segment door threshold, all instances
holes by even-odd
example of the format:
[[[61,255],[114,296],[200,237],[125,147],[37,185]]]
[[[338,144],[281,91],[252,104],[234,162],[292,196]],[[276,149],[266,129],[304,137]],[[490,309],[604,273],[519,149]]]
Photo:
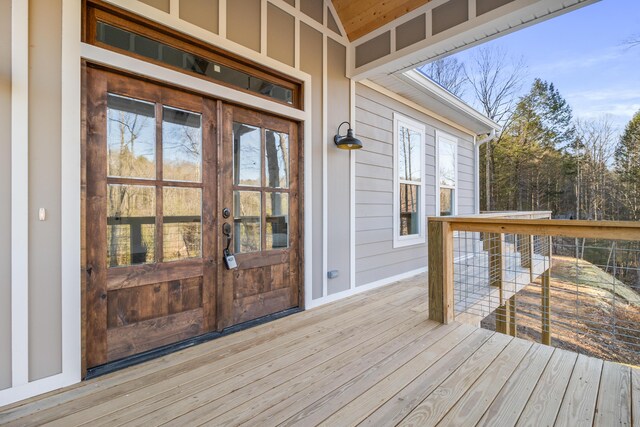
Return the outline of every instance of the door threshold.
[[[211,332],[144,352],[88,369],[84,380],[88,380],[123,369],[149,361],[175,352],[234,333],[248,329],[266,323],[303,311],[303,308],[295,307],[232,326],[229,327],[220,332]]]

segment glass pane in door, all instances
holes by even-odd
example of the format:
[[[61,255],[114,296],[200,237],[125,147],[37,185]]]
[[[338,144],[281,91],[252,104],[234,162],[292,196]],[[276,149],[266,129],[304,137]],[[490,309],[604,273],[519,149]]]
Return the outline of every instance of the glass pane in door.
[[[163,180],[202,182],[202,138],[201,115],[182,110],[167,107],[163,107],[162,136]]]
[[[261,174],[261,133],[260,128],[240,123],[233,123],[234,159],[233,163],[234,167],[234,185],[251,186],[260,186],[261,182],[260,178]]]
[[[155,155],[156,136],[155,111],[155,104],[108,93],[107,100],[107,168],[108,176],[130,178],[141,178],[154,179],[156,170]]]
[[[265,132],[265,178],[266,186],[272,188],[288,188],[289,182],[289,134],[278,132],[266,129]]]
[[[201,256],[201,234],[202,190],[198,188],[163,187],[163,261],[169,261],[199,257]]]
[[[155,225],[155,188],[150,186],[124,185],[113,185],[109,184],[107,190],[107,266],[112,267],[150,263],[154,263]]]
[[[261,223],[262,217],[261,196],[261,192],[255,191],[234,191],[234,228],[233,232],[234,240],[234,253],[256,252],[261,250]]]
[[[266,201],[266,250],[286,248],[289,246],[289,197],[288,193],[266,192]]]

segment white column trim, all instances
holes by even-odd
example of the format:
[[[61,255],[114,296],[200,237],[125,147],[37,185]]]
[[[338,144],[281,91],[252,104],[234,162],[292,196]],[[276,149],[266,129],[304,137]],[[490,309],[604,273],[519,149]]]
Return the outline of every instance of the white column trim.
[[[355,248],[356,240],[355,234],[356,214],[355,198],[356,164],[356,156],[357,150],[350,150],[350,289],[355,289],[356,285],[356,269],[355,260],[356,252]],[[350,87],[350,123],[357,138],[356,125],[356,110],[355,81],[351,80],[349,81]]]
[[[79,265],[81,257],[81,178],[81,127],[81,69],[80,54],[81,32],[81,7],[76,0],[63,0],[62,5],[61,64],[61,204],[61,255],[62,370],[64,384],[70,384],[81,380],[82,349],[81,344],[81,279]]]
[[[13,0],[11,7],[11,56],[12,60],[11,99],[11,246],[11,318],[12,388],[26,385],[29,381],[29,347],[28,343],[29,333],[29,304],[28,295],[29,273],[29,253],[28,249],[29,231],[29,79],[29,2],[24,0]]]
[[[227,34],[227,0],[219,0],[218,9],[218,35],[226,40]]]
[[[268,5],[267,0],[261,0],[261,6],[260,12],[261,16],[260,21],[260,51],[262,55],[267,56],[268,49],[267,42],[268,33],[267,23],[268,20],[267,15]]]
[[[173,16],[179,18],[179,13],[180,5],[179,7],[180,0],[170,0],[169,9],[169,14]]]
[[[322,204],[323,216],[322,221],[323,243],[322,278],[323,290],[322,297],[328,296],[328,280],[327,276],[328,268],[328,205],[328,191],[327,187],[328,183],[328,146],[329,142],[327,126],[328,126],[328,105],[327,101],[328,95],[328,78],[327,74],[328,70],[328,42],[326,34],[323,37],[323,56],[322,61],[323,65],[322,78],[322,141],[323,145],[322,158]]]

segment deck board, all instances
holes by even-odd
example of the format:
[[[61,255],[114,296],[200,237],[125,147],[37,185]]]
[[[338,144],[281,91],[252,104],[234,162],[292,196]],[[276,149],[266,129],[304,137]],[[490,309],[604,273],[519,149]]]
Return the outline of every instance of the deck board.
[[[528,342],[459,323],[440,325],[426,319],[426,276],[421,276],[252,328],[105,376],[0,409],[0,424],[9,426],[52,425],[68,426],[85,425],[202,425],[371,425],[515,425],[629,425],[640,421],[640,370]]]

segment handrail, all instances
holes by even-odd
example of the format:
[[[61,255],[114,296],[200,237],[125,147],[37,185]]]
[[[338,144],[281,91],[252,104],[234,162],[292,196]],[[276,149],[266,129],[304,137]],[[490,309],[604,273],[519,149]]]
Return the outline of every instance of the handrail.
[[[503,235],[512,234],[535,236],[560,236],[576,238],[598,238],[603,239],[640,241],[640,222],[620,221],[553,220],[549,218],[551,212],[545,211],[539,212],[510,212],[464,216],[428,217],[429,307],[430,319],[443,323],[448,323],[454,321],[454,232],[474,232]],[[535,216],[537,219],[508,218],[510,216]],[[531,246],[531,238],[527,244]],[[538,219],[546,216],[546,219]]]
[[[429,223],[447,223],[452,231],[462,231],[496,233],[524,234],[546,236],[559,236],[579,238],[595,238],[617,240],[630,240],[635,241],[640,240],[640,222],[632,221],[600,221],[578,220],[530,219],[484,218],[475,216],[467,216],[463,217],[428,217]]]

